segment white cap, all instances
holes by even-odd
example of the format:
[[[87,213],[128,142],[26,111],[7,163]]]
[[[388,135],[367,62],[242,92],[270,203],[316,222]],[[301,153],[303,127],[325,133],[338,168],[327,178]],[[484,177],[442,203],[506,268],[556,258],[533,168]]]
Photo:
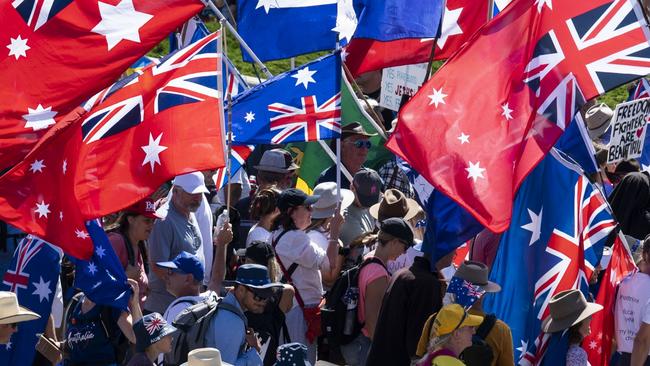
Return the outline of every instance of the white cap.
[[[194,172],[186,174],[177,176],[173,181],[173,185],[179,186],[186,192],[190,194],[203,193],[209,193],[209,191],[206,187],[204,181],[204,175],[200,172]]]

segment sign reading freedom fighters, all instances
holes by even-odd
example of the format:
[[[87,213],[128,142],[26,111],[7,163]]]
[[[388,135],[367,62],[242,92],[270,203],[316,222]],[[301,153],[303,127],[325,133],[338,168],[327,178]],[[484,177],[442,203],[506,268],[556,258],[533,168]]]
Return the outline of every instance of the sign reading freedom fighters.
[[[619,104],[617,105],[612,118],[612,123],[610,127],[611,132],[610,142],[608,146],[608,152],[607,163],[615,163],[620,161],[639,157],[641,156],[646,133],[647,119],[650,114],[650,97],[636,100]]]
[[[410,96],[414,95],[423,83],[428,63],[417,64],[393,67],[383,69],[382,78],[380,100],[380,106],[398,112],[403,95]]]

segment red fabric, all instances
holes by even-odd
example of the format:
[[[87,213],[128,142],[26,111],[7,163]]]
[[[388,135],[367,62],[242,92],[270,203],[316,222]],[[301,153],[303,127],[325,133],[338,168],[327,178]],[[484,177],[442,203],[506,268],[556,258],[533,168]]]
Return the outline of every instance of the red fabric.
[[[46,131],[50,124],[45,122],[42,129],[29,127],[23,116],[28,114],[28,109],[36,109],[39,105],[44,109],[50,108],[55,113],[54,119],[59,120],[89,97],[116,80],[122,72],[185,21],[204,7],[199,0],[162,0],[158,1],[132,0],[135,11],[154,16],[138,29],[139,42],[126,39],[120,41],[109,50],[105,35],[92,31],[102,20],[98,1],[78,0],[66,4],[65,0],[53,1],[52,11],[48,12],[43,1],[3,1],[0,7],[2,26],[0,30],[0,42],[3,52],[0,58],[0,86],[0,143],[0,170],[16,163],[23,158]],[[19,36],[27,41],[25,55],[10,56],[6,46]],[[28,14],[30,5],[34,7],[34,13],[28,23],[14,7],[13,2]],[[115,5],[119,3],[130,4],[131,0],[101,0],[102,4]],[[56,7],[62,4],[66,6],[56,13]],[[43,25],[39,19],[47,19]]]
[[[0,178],[0,218],[23,231],[33,234],[62,248],[66,253],[81,259],[89,259],[94,249],[85,228],[84,221],[123,209],[156,191],[161,184],[177,175],[189,172],[216,168],[224,166],[221,125],[219,118],[220,99],[203,96],[204,101],[178,105],[153,113],[153,105],[158,91],[187,72],[214,71],[220,68],[221,62],[218,56],[208,57],[203,53],[199,59],[189,61],[186,66],[169,69],[158,69],[155,77],[150,66],[129,84],[109,95],[104,91],[95,106],[82,118],[83,109],[77,110],[50,129],[25,159]],[[120,103],[133,98],[141,98],[141,114],[135,114],[142,121],[115,134],[99,136],[92,131],[86,136],[99,139],[82,141],[82,123],[104,110],[110,110],[109,114],[122,112]],[[153,139],[166,148],[156,155],[156,162],[150,164],[151,156],[143,148],[151,145]],[[194,47],[199,47],[216,39],[218,33],[206,38]]]
[[[366,72],[377,70],[387,67],[428,62],[431,52],[433,39],[406,39],[384,42],[367,39],[357,39],[353,38],[346,49],[347,54],[345,62],[354,77]],[[488,0],[448,0],[446,4],[445,15],[443,22],[443,35],[446,33],[451,34],[446,38],[442,38],[436,43],[435,60],[447,59],[482,25],[487,21]],[[456,23],[462,32],[458,34],[459,30],[455,27]]]
[[[322,300],[319,306],[311,308],[303,308],[303,313],[307,326],[307,330],[305,335],[309,343],[313,343],[322,333],[321,322],[321,307],[324,303]]]
[[[628,275],[636,270],[636,268],[631,255],[619,235],[612,246],[612,257],[603,277],[599,292],[596,298],[596,303],[603,305],[603,310],[594,314],[591,323],[591,334],[585,338],[582,344],[588,355],[588,359],[591,365],[595,365],[608,366],[612,348],[612,343],[615,338],[614,329],[614,307],[616,300],[616,288],[621,281]]]
[[[494,232],[502,232],[509,227],[514,194],[522,181],[552,147],[584,100],[600,95],[602,87],[596,85],[597,74],[587,72],[587,63],[630,48],[648,45],[641,26],[634,26],[614,37],[608,33],[610,42],[588,40],[583,49],[578,50],[568,24],[570,19],[578,23],[582,16],[590,16],[595,9],[600,12],[606,0],[553,2],[551,9],[548,1],[521,0],[511,3],[505,10],[475,33],[462,48],[449,59],[400,111],[396,130],[385,146],[403,158],[439,190],[468,210],[480,223]],[[548,53],[555,38],[565,54],[560,55]],[[616,1],[611,5],[617,7],[613,13],[623,6],[624,1]],[[620,73],[606,80],[611,83],[615,78],[625,78]]]

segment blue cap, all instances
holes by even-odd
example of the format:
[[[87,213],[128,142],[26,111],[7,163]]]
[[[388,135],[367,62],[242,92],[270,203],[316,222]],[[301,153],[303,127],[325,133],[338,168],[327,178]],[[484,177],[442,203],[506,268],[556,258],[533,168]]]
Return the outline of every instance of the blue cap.
[[[270,280],[267,267],[256,264],[246,264],[239,266],[236,272],[236,278],[234,283],[248,287],[255,293],[264,298],[267,298],[271,296],[273,292],[273,288],[283,286],[279,283],[272,283]]]
[[[196,255],[191,254],[187,252],[183,251],[175,257],[172,261],[164,262],[158,262],[156,263],[159,267],[171,269],[175,272],[185,274],[192,274],[196,281],[203,281],[204,275],[204,267]]]
[[[143,316],[140,320],[133,324],[133,328],[136,338],[136,350],[139,352],[144,352],[146,348],[159,341],[166,336],[176,331],[177,329],[165,321],[161,314],[155,312]]]

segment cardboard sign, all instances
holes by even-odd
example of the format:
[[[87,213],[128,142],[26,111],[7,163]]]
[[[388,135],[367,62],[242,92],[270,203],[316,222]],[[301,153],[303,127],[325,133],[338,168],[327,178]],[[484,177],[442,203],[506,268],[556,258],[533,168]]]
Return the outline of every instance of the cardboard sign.
[[[624,160],[640,157],[642,153],[646,132],[647,119],[650,114],[650,98],[645,98],[618,104],[615,109],[610,128],[610,142],[608,146],[608,152],[607,163],[615,163]]]
[[[426,73],[427,63],[409,65],[394,67],[384,69],[382,75],[381,91],[379,104],[383,107],[394,111],[398,111],[403,94],[411,96],[415,94],[422,84]]]

